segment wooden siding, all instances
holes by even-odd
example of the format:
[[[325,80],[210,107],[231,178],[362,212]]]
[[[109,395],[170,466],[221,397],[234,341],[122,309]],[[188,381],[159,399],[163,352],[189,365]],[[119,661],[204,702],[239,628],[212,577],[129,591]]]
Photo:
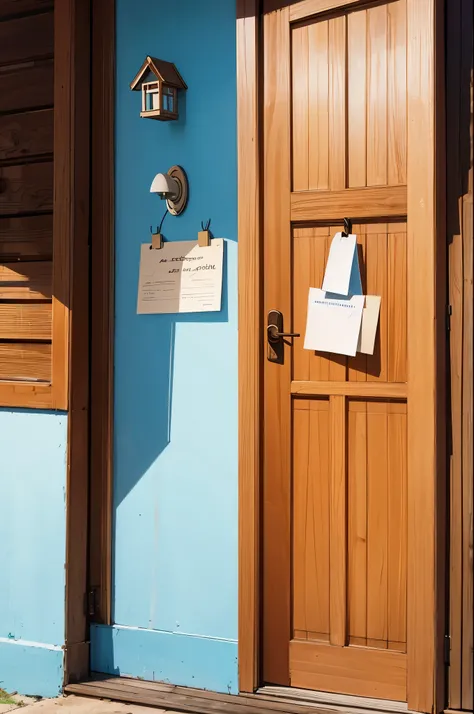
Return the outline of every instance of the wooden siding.
[[[447,175],[447,217],[449,261],[449,297],[451,308],[450,331],[451,429],[450,489],[450,558],[449,581],[450,585],[449,630],[450,640],[449,709],[473,710],[473,638],[474,634],[473,569],[473,281],[473,36],[473,6],[471,0],[450,0],[447,4]]]
[[[3,0],[0,4],[0,403],[2,390],[9,388],[1,382],[16,381],[51,383],[52,379],[53,218],[54,148],[53,110],[54,76],[54,15],[52,2]],[[26,391],[16,398],[18,407],[25,405]]]

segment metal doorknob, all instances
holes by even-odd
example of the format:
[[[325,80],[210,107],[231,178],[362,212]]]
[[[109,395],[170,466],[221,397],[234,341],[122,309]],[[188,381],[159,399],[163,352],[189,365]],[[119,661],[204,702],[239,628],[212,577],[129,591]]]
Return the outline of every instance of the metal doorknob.
[[[274,344],[278,343],[285,338],[301,337],[299,333],[285,332],[283,328],[283,314],[277,310],[270,310],[267,319],[267,336],[268,342]]]
[[[273,342],[277,342],[285,337],[290,338],[296,337],[300,337],[300,333],[290,333],[280,332],[277,325],[273,324],[269,324],[267,328],[268,341]]]

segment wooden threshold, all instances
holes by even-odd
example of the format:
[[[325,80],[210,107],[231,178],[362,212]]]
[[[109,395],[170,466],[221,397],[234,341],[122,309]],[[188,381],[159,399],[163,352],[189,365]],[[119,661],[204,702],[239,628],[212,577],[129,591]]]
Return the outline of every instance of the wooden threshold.
[[[297,702],[316,704],[322,706],[337,707],[344,711],[359,711],[384,712],[389,712],[392,714],[401,714],[408,711],[408,707],[406,702],[395,701],[331,693],[329,692],[308,690],[294,687],[287,687],[272,685],[265,685],[257,690],[257,694],[263,695],[268,697],[289,699]]]
[[[368,714],[368,710],[374,714],[402,714],[408,708],[400,702],[393,702],[361,697],[340,697],[327,693],[283,687],[264,686],[254,694],[230,695],[154,682],[97,674],[91,674],[91,680],[65,686],[65,694],[105,699],[194,714],[278,714]]]
[[[65,687],[65,694],[106,699],[195,714],[269,714],[273,712],[281,714],[334,714],[342,710],[337,707],[328,707],[315,704],[299,704],[290,699],[254,694],[227,695],[201,690],[121,677],[113,677],[98,675],[91,675],[91,680],[77,684],[70,684]],[[357,712],[343,708],[352,714]]]

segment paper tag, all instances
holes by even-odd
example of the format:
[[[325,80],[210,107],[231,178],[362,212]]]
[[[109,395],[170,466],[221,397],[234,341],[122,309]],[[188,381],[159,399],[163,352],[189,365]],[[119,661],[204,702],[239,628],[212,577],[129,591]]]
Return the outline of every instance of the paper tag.
[[[364,354],[373,355],[379,317],[381,301],[381,297],[377,296],[365,296],[365,306],[363,310],[361,327],[357,351]]]
[[[358,269],[358,263],[356,247],[356,236],[352,234],[344,237],[340,231],[332,239],[323,282],[322,289],[326,292],[334,293],[340,295],[348,295],[352,272],[353,272],[354,258],[357,260],[357,271]]]
[[[364,301],[364,295],[356,295],[346,298],[336,298],[327,295],[325,291],[315,288],[309,288],[307,322],[304,349],[315,350],[351,356],[355,356],[359,339]]]

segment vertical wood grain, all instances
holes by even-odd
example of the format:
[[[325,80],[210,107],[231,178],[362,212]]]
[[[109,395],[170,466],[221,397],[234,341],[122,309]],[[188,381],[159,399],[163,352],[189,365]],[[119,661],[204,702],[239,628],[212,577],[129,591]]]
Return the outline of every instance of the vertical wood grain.
[[[473,583],[472,534],[472,449],[473,311],[472,279],[473,273],[472,189],[473,119],[472,71],[473,61],[473,4],[462,0],[454,0],[446,7],[447,67],[446,95],[447,127],[447,177],[449,264],[449,301],[452,308],[450,336],[450,376],[452,451],[450,467],[450,554],[449,631],[450,637],[449,708],[472,710],[473,702],[472,692],[474,672],[472,653],[474,634],[472,592]]]
[[[387,288],[388,282],[387,228],[385,224],[373,224],[367,232],[366,245],[367,294],[381,296],[381,301],[378,334],[373,355],[367,355],[367,381],[387,381],[388,375],[388,292]]]
[[[345,16],[329,20],[329,154],[330,158],[329,167],[329,189],[334,190],[346,188],[346,19]]]
[[[329,54],[328,39],[329,25],[327,21],[322,21],[308,26],[309,74],[309,183],[308,188],[313,189],[327,189],[329,185],[329,68],[328,60]]]
[[[438,668],[442,666],[437,657],[435,637],[437,608],[435,580],[435,563],[437,447],[436,361],[435,306],[437,302],[437,287],[435,282],[437,257],[436,242],[437,232],[435,199],[443,201],[443,196],[437,196],[435,122],[443,107],[436,104],[436,28],[442,20],[436,0],[407,0],[408,52],[407,65],[408,129],[407,164],[408,202],[408,231],[407,235],[408,257],[408,359],[408,551],[410,555],[408,569],[407,625],[409,636],[407,645],[408,667],[408,709],[429,713],[435,705]],[[435,706],[444,707],[442,701]]]
[[[91,265],[91,298],[94,308],[91,314],[91,351],[95,358],[91,362],[91,480],[89,580],[96,593],[96,612],[94,621],[104,624],[111,624],[112,596],[112,530],[113,462],[114,304],[114,143],[115,61],[115,0],[95,0],[93,8],[92,47],[93,51],[92,100],[92,164]]]
[[[465,154],[462,158],[464,170],[467,174],[462,202],[463,260],[464,270],[463,359],[463,421],[462,430],[463,510],[462,561],[463,575],[462,612],[463,631],[462,656],[462,707],[472,711],[474,703],[474,664],[473,660],[474,642],[474,502],[473,494],[474,482],[474,452],[472,435],[474,428],[474,377],[473,373],[474,355],[474,236],[473,213],[474,173],[473,161],[474,157],[474,89],[473,85],[474,13],[473,3],[463,0],[462,7],[462,23],[463,31],[461,68],[464,85],[461,105],[465,131],[469,125],[469,132],[467,138],[470,148],[465,147]],[[469,92],[466,84],[470,78]]]
[[[367,143],[367,186],[387,185],[387,166],[388,162],[387,149],[387,5],[381,5],[367,9],[367,135],[369,139]]]
[[[388,450],[387,403],[374,403],[367,404],[367,529],[368,533],[367,552],[367,642],[369,646],[382,648],[387,646],[388,621],[387,600],[388,544],[387,532],[388,510]]]
[[[84,608],[88,583],[88,532],[85,526],[88,520],[89,492],[89,262],[90,118],[90,3],[82,0],[67,0],[55,4],[55,134],[54,138],[55,174],[55,198],[53,226],[53,339],[52,351],[53,367],[53,392],[57,407],[68,405],[68,461],[66,496],[66,527],[65,682],[77,681],[89,673],[88,621]],[[57,187],[57,180],[65,180],[65,185]],[[55,318],[59,318],[61,328],[54,324]],[[67,91],[63,85],[66,81],[71,83]],[[57,271],[66,270],[59,278]],[[59,370],[59,385],[55,382]]]
[[[367,13],[365,9],[360,11],[349,14],[347,21],[348,43],[348,155],[349,187],[363,187],[367,185],[367,94]],[[369,141],[373,140],[369,136]]]
[[[388,404],[387,436],[388,446],[387,458],[388,470],[388,517],[387,521],[388,533],[388,625],[387,629],[388,645],[389,649],[401,649],[406,652],[406,613],[407,542],[407,470],[406,466],[407,448],[407,435],[406,404],[398,403]]]
[[[294,453],[293,478],[293,631],[298,630],[311,638],[327,639],[329,632],[329,485],[330,473],[329,450],[329,400],[294,400],[293,444]]]
[[[263,519],[263,676],[264,680],[284,685],[289,684],[289,641],[291,621],[290,604],[291,574],[290,480],[291,468],[291,412],[290,391],[291,369],[291,347],[285,346],[284,365],[264,361],[264,398]],[[291,117],[290,38],[289,9],[285,8],[264,16],[264,166],[264,261],[265,267],[264,314],[273,308],[279,309],[285,316],[287,328],[291,330],[291,281],[290,206],[291,175],[290,158]]]
[[[239,387],[239,661],[239,690],[252,693],[258,685],[260,612],[259,601],[260,576],[259,545],[261,403],[260,399],[261,377],[260,371],[261,295],[260,253],[261,249],[260,220],[260,173],[258,57],[259,17],[259,0],[237,0],[237,126],[238,140],[238,186],[239,290],[239,340],[238,349]]]
[[[473,88],[471,79],[470,129],[470,166],[468,176],[467,191],[462,200],[463,234],[464,287],[463,344],[463,426],[462,448],[463,484],[463,537],[462,548],[463,582],[462,605],[463,638],[462,649],[462,704],[464,709],[472,709],[474,697],[474,673],[473,658],[474,636],[474,513],[473,492],[474,450],[472,437],[474,424],[474,392],[473,375],[474,353],[473,319],[474,313],[474,257],[473,200],[474,171],[473,166]],[[472,31],[473,8],[466,4],[465,19]],[[470,57],[471,64],[473,43],[471,33],[471,42],[466,42],[464,62],[469,62],[469,46],[471,50]]]
[[[351,644],[361,646],[367,645],[367,406],[366,402],[351,400],[349,404],[348,415],[348,627]]]
[[[406,252],[406,232],[396,225],[388,224],[388,274],[387,297],[387,378],[389,382],[406,382],[407,376],[407,275]]]
[[[346,645],[346,590],[347,586],[346,569],[346,531],[347,527],[346,508],[346,398],[342,396],[330,396],[330,472],[331,476],[330,497],[330,641],[332,645],[342,646]]]
[[[407,37],[406,20],[406,0],[398,0],[387,5],[388,21],[387,91],[388,119],[388,185],[406,185],[406,41]]]
[[[75,87],[74,66],[74,8],[69,0],[58,6],[54,12],[55,60],[54,104],[55,117],[54,126],[54,196],[53,233],[53,290],[52,375],[53,401],[55,409],[68,409],[68,403],[70,304],[70,278],[72,214],[74,178],[74,121],[70,116],[74,109],[74,91]]]
[[[304,26],[293,31],[292,38],[292,96],[293,158],[293,191],[307,190],[309,186],[309,129],[308,125],[309,113],[309,72],[308,27]]]
[[[311,228],[295,228],[293,234],[293,276],[292,280],[293,300],[293,316],[295,332],[304,335],[306,328],[308,293],[310,287],[320,286],[323,280],[327,254],[327,247],[328,229],[323,227],[315,227]],[[329,380],[329,360],[319,353],[303,349],[304,341],[300,339],[295,341],[293,347],[293,380]]]

